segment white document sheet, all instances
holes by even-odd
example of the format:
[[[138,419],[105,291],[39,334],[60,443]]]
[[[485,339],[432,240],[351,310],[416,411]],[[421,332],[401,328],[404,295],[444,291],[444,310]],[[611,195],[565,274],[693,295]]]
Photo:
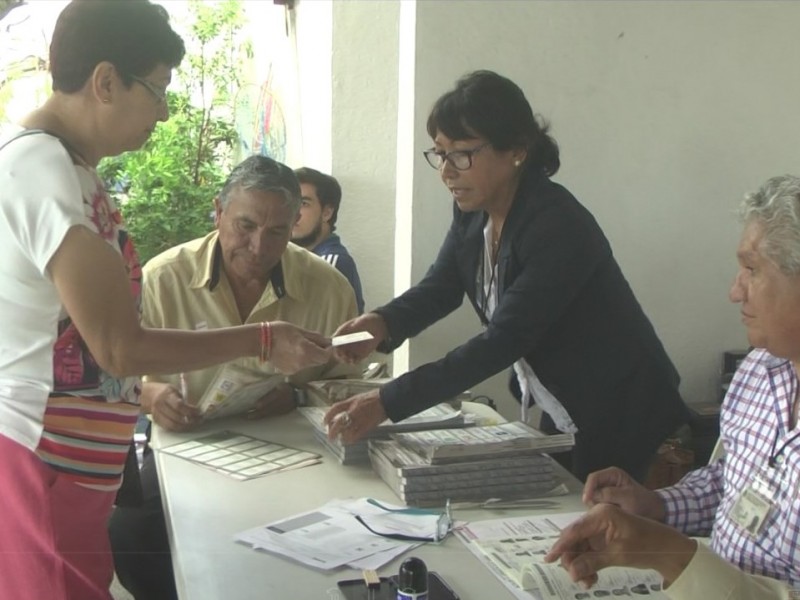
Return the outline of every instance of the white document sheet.
[[[611,568],[600,571],[598,583],[588,591],[572,581],[565,570],[556,563],[545,564],[543,558],[558,537],[561,530],[584,513],[565,513],[539,517],[519,517],[472,522],[457,530],[457,535],[466,546],[509,590],[518,600],[566,600],[624,596],[635,597],[645,595],[652,600],[666,599],[666,595],[661,591],[661,577],[656,571],[621,568]]]
[[[314,568],[328,570],[347,565],[357,569],[371,568],[376,569],[418,544],[390,539],[370,533],[363,525],[356,520],[355,515],[363,516],[370,524],[385,523],[386,511],[369,504],[365,499],[355,500],[333,500],[319,508],[236,534],[235,540],[250,545],[257,550],[264,550],[282,555]],[[391,513],[392,533],[402,529],[397,523],[398,515]]]

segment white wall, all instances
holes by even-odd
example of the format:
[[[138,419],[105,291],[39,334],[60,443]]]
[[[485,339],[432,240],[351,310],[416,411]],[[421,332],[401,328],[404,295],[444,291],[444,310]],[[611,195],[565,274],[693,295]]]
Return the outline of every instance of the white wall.
[[[297,58],[299,89],[299,115],[301,126],[302,159],[291,167],[308,166],[327,173],[331,173],[332,153],[331,129],[332,77],[332,2],[299,2],[294,13],[294,18],[292,22],[295,27],[295,51]],[[250,4],[264,4],[259,2]]]
[[[795,24],[800,22],[800,2],[558,2],[402,0],[402,12],[414,4],[415,35],[412,50],[404,49],[398,38],[399,1],[333,3],[333,170],[346,189],[340,229],[358,261],[368,306],[376,306],[403,289],[391,289],[393,265],[406,257],[394,256],[395,189],[401,193],[397,210],[411,219],[401,232],[410,249],[410,280],[418,281],[433,259],[450,221],[451,202],[436,173],[426,165],[419,151],[431,145],[423,127],[431,104],[464,73],[479,68],[494,69],[518,82],[536,111],[552,122],[552,132],[561,147],[563,168],[554,178],[568,187],[594,214],[611,241],[620,264],[683,377],[682,391],[689,402],[715,399],[721,350],[747,346],[736,307],[727,302],[727,289],[735,268],[734,253],[740,228],[732,212],[742,195],[773,174],[800,172],[800,154],[795,127],[800,87],[796,64],[800,46]],[[457,313],[418,337],[410,346],[411,367],[439,357],[478,330],[476,317],[464,307]],[[504,413],[513,411],[502,375],[475,389],[504,399]],[[413,51],[412,87],[406,66],[398,77],[398,65]],[[396,156],[398,138],[405,154],[413,147],[413,160]]]
[[[333,2],[332,102],[332,172],[342,185],[343,199],[337,224],[337,228],[349,250],[356,257],[367,307],[373,307],[391,298],[393,289],[396,164],[398,97],[397,76],[399,3],[394,1],[381,2]]]

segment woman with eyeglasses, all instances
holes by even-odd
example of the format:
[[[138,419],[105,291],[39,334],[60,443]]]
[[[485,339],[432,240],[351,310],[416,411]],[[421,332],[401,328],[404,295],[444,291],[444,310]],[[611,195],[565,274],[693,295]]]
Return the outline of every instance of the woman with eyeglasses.
[[[3,320],[0,348],[0,597],[18,600],[109,600],[113,569],[106,526],[127,458],[133,457],[131,475],[136,475],[136,459],[128,452],[139,410],[140,373],[173,373],[189,371],[246,356],[259,356],[287,372],[330,360],[329,340],[283,323],[266,323],[206,331],[151,330],[140,327],[138,309],[142,270],[119,213],[96,175],[96,165],[101,158],[141,147],[159,122],[168,118],[164,92],[184,54],[184,43],[170,27],[165,9],[146,0],[105,1],[75,0],[64,9],[57,20],[49,52],[53,92],[44,105],[26,117],[20,130],[0,142],[0,310]]]
[[[521,89],[508,79],[488,70],[468,74],[434,104],[426,125],[434,146],[423,154],[438,173],[454,202],[452,224],[437,258],[423,280],[391,302],[342,325],[336,334],[366,330],[373,334],[373,340],[341,347],[335,351],[342,360],[360,360],[376,349],[387,353],[458,308],[466,294],[485,329],[440,359],[406,373],[375,391],[357,395],[332,407],[326,415],[330,436],[354,442],[387,418],[401,420],[454,396],[504,369],[512,367],[512,387],[522,400],[522,420],[527,420],[527,407],[535,403],[543,410],[542,429],[548,433],[573,432],[577,439],[567,465],[579,479],[603,467],[620,464],[641,481],[659,444],[689,417],[678,391],[679,376],[613,257],[610,245],[594,218],[565,188],[549,179],[560,167],[558,146],[535,116]]]

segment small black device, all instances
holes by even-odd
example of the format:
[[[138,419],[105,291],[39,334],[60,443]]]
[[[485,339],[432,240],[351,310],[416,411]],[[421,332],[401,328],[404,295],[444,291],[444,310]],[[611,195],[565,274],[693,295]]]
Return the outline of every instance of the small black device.
[[[345,600],[396,600],[397,594],[397,576],[387,577],[380,577],[380,586],[373,588],[368,588],[363,579],[342,580],[338,582],[338,586]],[[437,572],[428,571],[428,600],[460,600],[460,597]]]
[[[397,579],[397,600],[413,600],[422,599],[427,600],[428,596],[428,572],[427,567],[422,559],[415,557],[409,557],[401,563]]]
[[[439,574],[435,572],[428,572],[428,596],[429,600],[460,600],[459,596]]]

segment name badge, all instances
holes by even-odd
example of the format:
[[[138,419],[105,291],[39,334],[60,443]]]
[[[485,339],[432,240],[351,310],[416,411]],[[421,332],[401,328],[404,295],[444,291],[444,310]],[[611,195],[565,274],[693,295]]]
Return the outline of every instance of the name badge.
[[[771,500],[758,491],[751,485],[744,489],[737,499],[732,508],[730,515],[731,519],[747,532],[750,537],[754,538],[758,537],[773,507]]]

